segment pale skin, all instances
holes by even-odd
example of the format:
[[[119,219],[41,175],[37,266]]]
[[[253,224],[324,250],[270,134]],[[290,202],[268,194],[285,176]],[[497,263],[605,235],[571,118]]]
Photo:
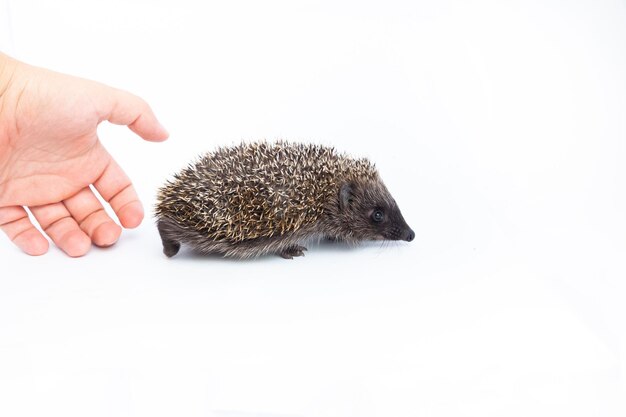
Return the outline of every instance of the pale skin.
[[[130,180],[103,146],[97,135],[97,126],[104,121],[126,126],[147,141],[163,141],[169,136],[144,100],[127,92],[94,82],[27,65],[0,53],[0,228],[16,246],[29,255],[42,255],[49,250],[49,241],[32,224],[25,210],[27,206],[42,229],[52,242],[68,255],[74,257],[85,255],[93,245],[104,247],[112,245],[119,239],[122,229],[106,212],[90,187],[94,188],[112,208],[123,228],[134,228],[140,224],[144,216],[144,211]]]

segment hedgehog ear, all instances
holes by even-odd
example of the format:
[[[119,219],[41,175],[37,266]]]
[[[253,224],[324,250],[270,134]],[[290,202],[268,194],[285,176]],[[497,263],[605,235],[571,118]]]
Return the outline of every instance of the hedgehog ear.
[[[354,189],[353,184],[349,183],[344,183],[341,187],[339,194],[339,205],[341,210],[345,210],[351,205],[353,201],[353,197]]]

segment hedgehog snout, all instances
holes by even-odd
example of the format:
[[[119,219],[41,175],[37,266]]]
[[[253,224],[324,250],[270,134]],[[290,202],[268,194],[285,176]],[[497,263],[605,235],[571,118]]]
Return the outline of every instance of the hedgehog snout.
[[[415,233],[408,225],[404,224],[404,225],[395,226],[388,229],[381,234],[381,237],[386,240],[400,241],[399,240],[410,242],[415,238]]]

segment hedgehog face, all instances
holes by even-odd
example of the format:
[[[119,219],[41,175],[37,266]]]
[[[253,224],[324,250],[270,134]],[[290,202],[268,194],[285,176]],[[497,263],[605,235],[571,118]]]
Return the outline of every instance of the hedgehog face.
[[[351,240],[401,240],[412,241],[415,235],[404,219],[394,199],[381,181],[369,181],[363,182],[353,181],[342,184],[339,194],[339,223],[338,227],[341,231],[341,237]]]

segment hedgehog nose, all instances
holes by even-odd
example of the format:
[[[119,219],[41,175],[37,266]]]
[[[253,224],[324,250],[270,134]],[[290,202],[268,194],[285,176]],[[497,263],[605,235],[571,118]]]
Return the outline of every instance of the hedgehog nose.
[[[415,237],[415,234],[413,230],[409,229],[409,230],[405,238],[405,239],[407,242],[411,242]]]

